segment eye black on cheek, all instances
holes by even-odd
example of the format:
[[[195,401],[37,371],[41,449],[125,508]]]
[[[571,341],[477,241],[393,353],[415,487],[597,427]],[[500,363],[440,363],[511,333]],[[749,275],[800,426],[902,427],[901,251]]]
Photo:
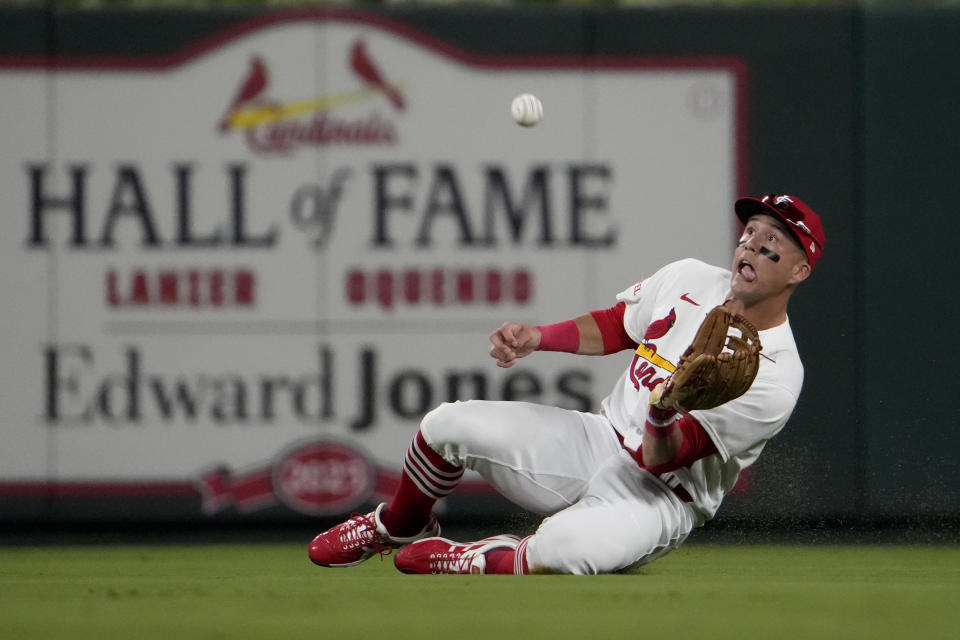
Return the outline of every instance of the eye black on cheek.
[[[769,259],[774,262],[779,262],[780,258],[779,254],[771,250],[766,247],[760,247],[759,252],[760,254],[765,256]]]

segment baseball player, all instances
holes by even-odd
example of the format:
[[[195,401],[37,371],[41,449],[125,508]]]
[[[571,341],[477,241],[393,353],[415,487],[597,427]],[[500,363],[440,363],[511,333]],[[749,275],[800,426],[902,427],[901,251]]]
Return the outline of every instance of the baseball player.
[[[589,574],[618,571],[652,561],[680,545],[691,531],[714,516],[724,496],[789,419],[801,390],[803,370],[787,316],[787,304],[797,285],[806,279],[821,256],[825,238],[819,216],[797,197],[781,195],[737,199],[733,207],[744,228],[728,271],[690,258],[669,264],[618,294],[615,306],[552,325],[537,326],[509,321],[491,335],[491,356],[504,368],[538,350],[594,355],[634,350],[633,358],[596,414],[522,402],[476,401],[445,403],[427,414],[406,454],[400,486],[391,501],[319,534],[308,547],[312,562],[329,567],[356,565],[377,553],[403,547],[394,558],[397,568],[406,573]],[[466,468],[480,473],[492,486],[519,506],[546,516],[534,534],[521,539],[507,534],[465,544],[441,538],[431,507],[454,489]]]

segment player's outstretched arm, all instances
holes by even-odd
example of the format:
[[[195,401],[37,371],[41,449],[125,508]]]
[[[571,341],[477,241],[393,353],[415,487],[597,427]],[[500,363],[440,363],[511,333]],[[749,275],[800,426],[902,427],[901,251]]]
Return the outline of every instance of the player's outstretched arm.
[[[497,365],[506,368],[514,365],[517,359],[524,357],[537,350],[552,351],[559,351],[589,355],[602,355],[604,351],[603,339],[598,325],[592,314],[584,314],[574,319],[551,325],[535,326],[517,322],[506,322],[489,337],[492,344],[490,355],[497,361]]]
[[[595,317],[591,312],[577,317],[574,321],[578,329],[580,339],[576,353],[586,355],[604,355],[609,352],[605,350],[604,342],[600,328]]]

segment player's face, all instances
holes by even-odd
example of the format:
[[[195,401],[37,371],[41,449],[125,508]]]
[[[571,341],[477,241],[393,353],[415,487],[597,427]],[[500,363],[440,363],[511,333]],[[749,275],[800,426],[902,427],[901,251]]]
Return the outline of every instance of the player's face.
[[[806,278],[810,271],[806,256],[798,244],[780,221],[771,216],[755,215],[748,220],[733,256],[731,290],[737,298],[746,301],[754,301],[779,294]]]

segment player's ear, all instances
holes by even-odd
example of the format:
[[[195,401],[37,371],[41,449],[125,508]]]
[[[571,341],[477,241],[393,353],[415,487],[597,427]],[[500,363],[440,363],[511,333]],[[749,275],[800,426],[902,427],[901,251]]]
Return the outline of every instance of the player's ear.
[[[790,284],[798,284],[808,278],[811,272],[811,268],[807,259],[799,260],[794,266],[791,275]]]

